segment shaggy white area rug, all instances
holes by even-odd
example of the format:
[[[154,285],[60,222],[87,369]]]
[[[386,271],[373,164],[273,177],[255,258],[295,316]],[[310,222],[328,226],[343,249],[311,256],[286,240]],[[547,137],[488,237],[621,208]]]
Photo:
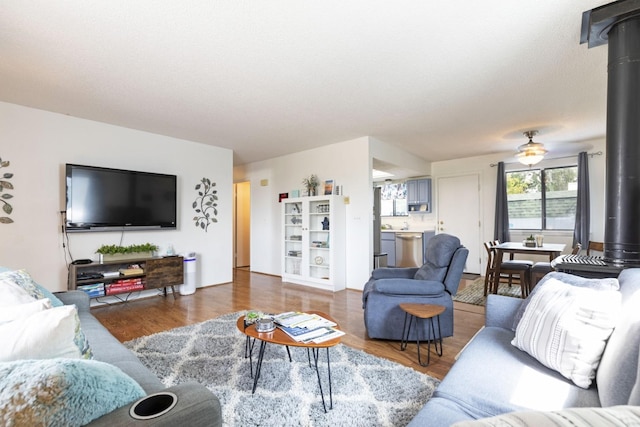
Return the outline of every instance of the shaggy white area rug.
[[[168,386],[194,380],[203,384],[221,400],[224,426],[404,426],[411,420],[431,396],[439,380],[404,366],[340,344],[330,349],[333,402],[333,409],[324,413],[315,370],[309,366],[306,349],[290,347],[293,362],[289,362],[285,346],[267,344],[261,373],[255,394],[252,394],[253,381],[250,373],[249,359],[244,358],[246,337],[236,328],[236,319],[245,312],[237,312],[196,324],[140,338],[124,343]],[[320,351],[319,365],[328,409],[329,403],[326,358],[326,349]],[[255,344],[253,361],[255,369],[259,343]]]

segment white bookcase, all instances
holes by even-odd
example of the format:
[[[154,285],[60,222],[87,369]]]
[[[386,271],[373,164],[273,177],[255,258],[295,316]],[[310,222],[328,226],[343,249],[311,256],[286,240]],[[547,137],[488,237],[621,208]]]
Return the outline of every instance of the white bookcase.
[[[290,282],[333,291],[345,289],[346,276],[345,269],[345,208],[342,196],[329,195],[282,199],[282,225],[283,235],[282,278],[283,282]]]

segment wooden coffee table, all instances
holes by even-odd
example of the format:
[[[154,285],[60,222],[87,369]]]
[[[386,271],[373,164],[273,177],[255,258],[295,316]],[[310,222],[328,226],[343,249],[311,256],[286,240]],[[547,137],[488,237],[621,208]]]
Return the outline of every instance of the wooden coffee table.
[[[445,307],[440,305],[411,303],[402,303],[398,305],[405,313],[401,345],[401,349],[403,352],[406,348],[411,328],[412,322],[415,318],[416,328],[416,339],[418,359],[419,364],[425,367],[430,364],[430,348],[431,340],[426,336],[426,340],[428,344],[427,355],[427,363],[423,364],[421,360],[420,351],[420,330],[418,320],[428,321],[436,352],[441,357],[443,351],[439,315],[445,311]],[[438,321],[438,334],[435,333],[434,318]],[[407,328],[407,320],[410,321]]]
[[[244,315],[237,319],[237,327],[246,337],[245,357],[249,357],[250,361],[252,376],[253,374],[252,356],[253,348],[256,339],[260,341],[260,345],[257,362],[252,393],[256,393],[255,392],[260,375],[265,348],[267,343],[282,345],[286,346],[290,362],[291,358],[289,347],[299,347],[306,348],[310,367],[315,368],[321,397],[325,414],[327,411],[318,364],[319,351],[326,348],[328,380],[330,403],[330,409],[333,409],[331,373],[330,363],[329,348],[330,348],[340,343],[341,337],[330,340],[317,344],[311,342],[307,343],[296,341],[284,332],[278,328],[270,332],[258,332],[255,328],[255,324],[251,324],[245,327],[244,319]],[[317,311],[306,311],[310,314],[316,314],[337,324],[335,320],[327,314]],[[311,364],[310,350],[313,355],[314,365]],[[251,341],[252,337],[254,340],[253,344]],[[336,329],[340,329],[338,325]]]

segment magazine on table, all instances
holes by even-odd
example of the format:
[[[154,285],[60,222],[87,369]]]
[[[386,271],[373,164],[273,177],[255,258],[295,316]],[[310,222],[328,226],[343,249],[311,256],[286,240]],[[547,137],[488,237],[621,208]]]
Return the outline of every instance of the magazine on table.
[[[310,314],[298,312],[286,312],[273,317],[274,321],[280,329],[296,341],[301,342],[312,342],[319,343],[336,338],[346,333],[334,328],[337,324],[316,314]]]

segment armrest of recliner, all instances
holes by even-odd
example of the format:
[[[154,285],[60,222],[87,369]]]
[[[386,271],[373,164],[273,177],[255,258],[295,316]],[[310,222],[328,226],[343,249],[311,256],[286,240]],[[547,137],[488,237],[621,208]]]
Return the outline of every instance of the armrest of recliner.
[[[373,270],[372,274],[372,278],[376,279],[399,278],[412,279],[415,275],[418,269],[419,268],[413,267],[395,268],[384,267]]]
[[[440,282],[428,280],[402,279],[393,278],[391,279],[382,279],[376,280],[373,291],[378,293],[398,295],[422,295],[426,296],[433,295],[441,295],[445,290],[444,284]]]

